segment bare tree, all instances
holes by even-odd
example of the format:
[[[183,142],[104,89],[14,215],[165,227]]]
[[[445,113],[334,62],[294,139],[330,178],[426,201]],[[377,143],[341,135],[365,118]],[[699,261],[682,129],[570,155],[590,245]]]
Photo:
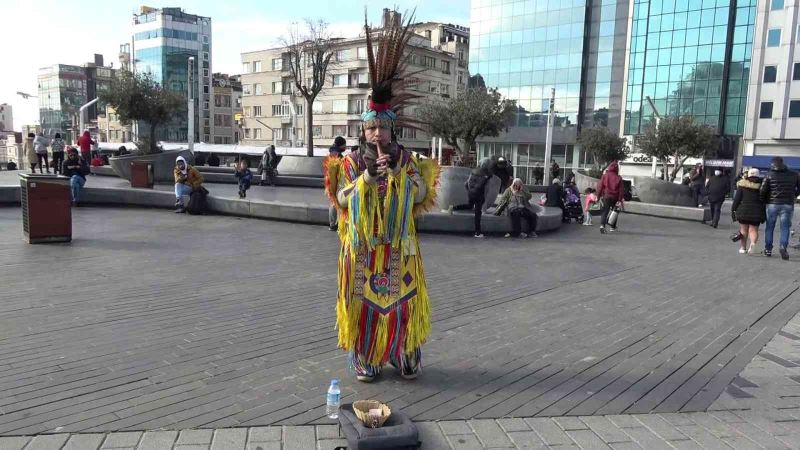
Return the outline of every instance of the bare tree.
[[[332,38],[327,23],[321,20],[305,19],[305,29],[290,28],[288,36],[281,39],[281,43],[288,56],[288,64],[290,75],[298,92],[303,96],[306,102],[305,112],[306,124],[305,128],[306,136],[307,156],[313,156],[313,104],[317,96],[323,88],[328,71],[336,64],[334,58],[336,41]]]

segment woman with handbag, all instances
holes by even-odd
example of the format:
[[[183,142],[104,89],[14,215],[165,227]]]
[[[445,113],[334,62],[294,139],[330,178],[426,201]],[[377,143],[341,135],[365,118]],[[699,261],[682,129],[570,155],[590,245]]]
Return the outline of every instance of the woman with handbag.
[[[732,219],[739,222],[740,228],[738,235],[734,235],[731,239],[740,241],[739,254],[751,254],[755,246],[758,241],[759,235],[758,231],[760,224],[766,222],[766,207],[760,196],[760,190],[762,179],[759,177],[760,173],[757,168],[751,168],[747,173],[747,177],[742,179],[737,183],[737,187],[732,206]]]

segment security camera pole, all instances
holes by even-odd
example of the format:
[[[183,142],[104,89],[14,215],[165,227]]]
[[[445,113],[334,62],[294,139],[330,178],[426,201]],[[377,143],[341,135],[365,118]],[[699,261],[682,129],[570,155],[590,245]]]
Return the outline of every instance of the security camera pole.
[[[657,132],[662,118],[658,110],[655,105],[650,96],[645,96],[646,99],[652,109],[653,110],[656,124],[656,128]],[[657,162],[655,157],[652,157],[652,178],[654,179],[658,177],[656,175],[657,171]]]
[[[194,76],[194,67],[195,57],[188,57],[188,75],[187,80],[188,96],[187,94],[188,102],[188,146],[190,151],[193,151],[194,143],[194,98],[193,94]]]
[[[555,88],[551,88],[551,96],[549,104],[548,116],[546,133],[545,156],[545,171],[543,181],[544,186],[549,186],[550,182],[550,163],[552,156],[552,144],[553,136],[554,114]]]

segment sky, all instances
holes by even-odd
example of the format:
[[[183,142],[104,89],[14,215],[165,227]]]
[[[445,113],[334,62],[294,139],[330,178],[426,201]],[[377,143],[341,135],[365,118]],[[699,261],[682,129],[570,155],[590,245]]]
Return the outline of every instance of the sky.
[[[37,95],[37,76],[39,68],[59,63],[78,65],[91,61],[95,53],[104,54],[106,66],[112,61],[117,68],[119,44],[130,41],[132,15],[143,5],[155,7],[181,7],[188,13],[212,17],[212,67],[215,72],[234,74],[241,73],[240,53],[277,46],[279,39],[293,22],[301,22],[305,19],[322,19],[329,23],[332,31],[342,36],[356,36],[363,24],[364,6],[368,6],[369,20],[375,24],[379,23],[382,8],[396,6],[400,12],[416,9],[416,21],[436,21],[469,26],[469,0],[393,0],[389,3],[369,2],[362,0],[240,0],[216,1],[204,0],[146,1],[114,0],[0,0],[0,15],[3,33],[0,42],[0,103],[10,103],[13,108],[15,130],[38,121],[38,103],[36,98],[23,99],[16,91]]]

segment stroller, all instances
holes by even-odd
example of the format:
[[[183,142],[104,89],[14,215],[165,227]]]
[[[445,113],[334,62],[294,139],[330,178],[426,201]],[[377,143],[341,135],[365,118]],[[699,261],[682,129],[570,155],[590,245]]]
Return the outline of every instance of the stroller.
[[[565,196],[563,216],[563,220],[566,224],[573,220],[577,223],[581,223],[583,219],[583,208],[581,202],[579,193],[574,185],[570,185],[565,188]]]

